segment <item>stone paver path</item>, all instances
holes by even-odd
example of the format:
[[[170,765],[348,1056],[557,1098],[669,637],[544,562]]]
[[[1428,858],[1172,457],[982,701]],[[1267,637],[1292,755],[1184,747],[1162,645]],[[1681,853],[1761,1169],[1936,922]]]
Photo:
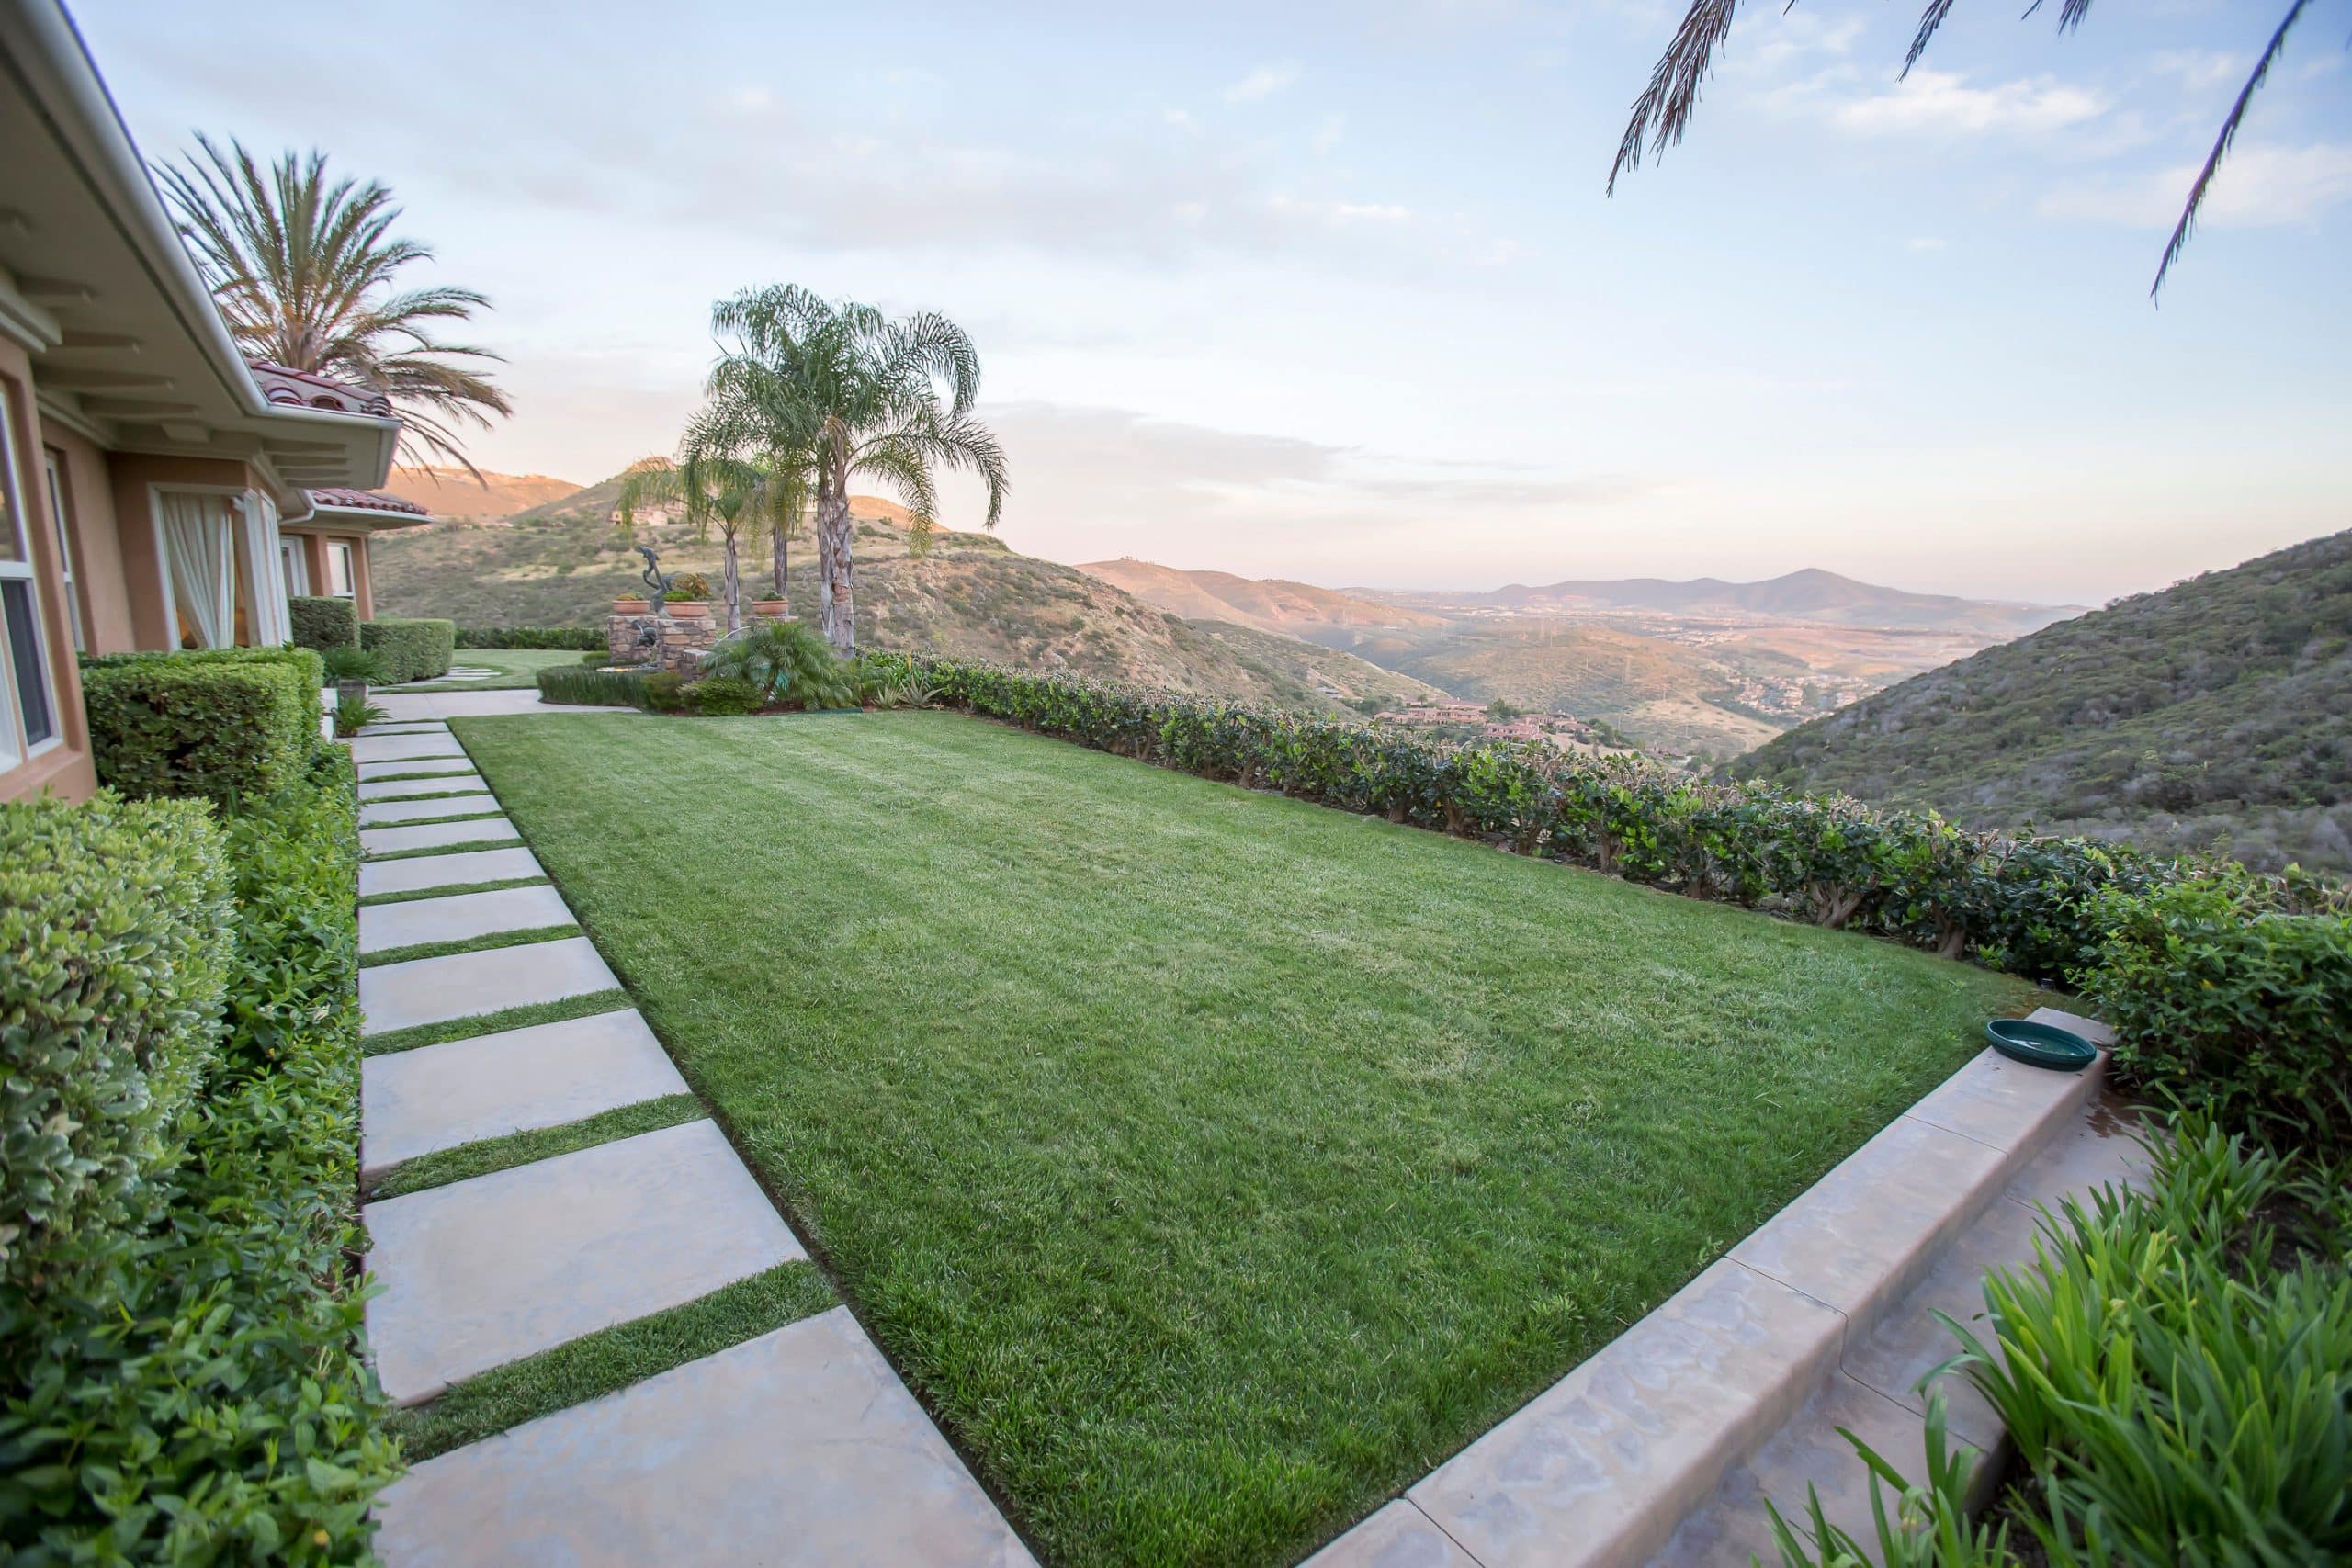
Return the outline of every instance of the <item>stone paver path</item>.
[[[379,1554],[392,1568],[450,1564],[837,1563],[1030,1564],[1029,1553],[845,1308],[836,1308],[421,1463],[378,1499]],[[657,1312],[808,1255],[714,1122],[705,1117],[365,1204],[368,1269],[381,1289],[366,1308],[370,1346],[383,1387],[400,1404],[427,1402],[456,1382]],[[362,1173],[371,1184],[410,1160],[691,1091],[633,1007],[492,1032],[470,1023],[509,1009],[616,990],[617,981],[587,936],[560,936],[362,966],[363,1038],[430,1023],[458,1037],[364,1057]],[[527,848],[448,848],[518,836],[503,816],[459,821],[497,804],[435,711],[398,711],[401,720],[356,738],[363,805],[361,897],[360,924],[362,957],[564,926],[573,916]],[[524,692],[463,694],[475,711],[556,712]]]

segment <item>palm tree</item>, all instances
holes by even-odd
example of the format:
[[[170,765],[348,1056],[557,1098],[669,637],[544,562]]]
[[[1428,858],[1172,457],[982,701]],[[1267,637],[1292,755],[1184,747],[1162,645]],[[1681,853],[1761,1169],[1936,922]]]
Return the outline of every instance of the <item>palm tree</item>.
[[[435,341],[439,323],[466,321],[489,300],[476,290],[451,287],[396,288],[394,275],[433,254],[423,244],[388,233],[401,212],[381,183],[328,179],[324,154],[285,152],[264,173],[243,145],[232,141],[227,153],[199,133],[201,157],[155,170],[233,337],[247,355],[294,369],[360,384],[388,396],[402,419],[401,457],[412,464],[439,457],[481,478],[461,448],[457,426],[489,427],[489,413],[512,414],[505,394],[469,363],[500,359],[485,349]]]
[[[707,414],[690,424],[679,461],[653,459],[633,465],[625,476],[615,507],[616,520],[624,530],[633,528],[637,509],[652,504],[678,504],[697,539],[716,532],[721,541],[728,631],[741,627],[740,548],[746,531],[765,531],[776,538],[778,597],[784,597],[782,536],[798,502],[796,466],[764,457],[739,457],[715,444],[707,430]]]
[[[971,414],[980,378],[977,354],[967,333],[943,316],[922,311],[894,321],[871,306],[827,300],[795,285],[744,292],[714,307],[713,331],[732,344],[709,377],[707,434],[718,448],[806,456],[814,506],[819,563],[819,629],[845,658],[854,652],[854,589],[848,488],[854,476],[876,479],[897,491],[912,514],[912,545],[921,550],[936,518],[935,468],[967,469],[979,475],[988,491],[987,528],[997,526],[1008,484],[1004,454],[994,434]]]
[[[1741,0],[1690,0],[1690,6],[1644,91],[1636,98],[1607,183],[1611,195],[1619,175],[1638,168],[1645,156],[1655,159],[1684,137],[1717,50],[1728,35]],[[2288,0],[2285,11],[2256,61],[2187,196],[2182,212],[2165,248],[2150,293],[2156,295],[2183,250],[2218,170],[2233,145],[2253,98],[2266,82],[2291,30],[2310,5],[2310,0]],[[1905,77],[1922,57],[1957,0],[1925,0],[1925,7],[1902,70]],[[2092,0],[2060,0],[2055,21],[2061,33],[2077,29],[2089,11]],[[2029,17],[2041,8],[2041,0],[2033,0],[2025,12]]]

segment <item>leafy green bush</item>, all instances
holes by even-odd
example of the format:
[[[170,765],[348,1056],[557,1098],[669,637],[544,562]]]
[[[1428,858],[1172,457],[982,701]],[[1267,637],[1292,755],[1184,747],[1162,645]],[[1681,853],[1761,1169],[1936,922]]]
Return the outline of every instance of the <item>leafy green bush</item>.
[[[364,1324],[348,1259],[363,1246],[355,1211],[358,1089],[355,899],[356,837],[350,762],[340,748],[323,748],[310,776],[224,827],[235,893],[234,915],[209,926],[232,940],[222,1051],[181,1121],[187,1146],[143,1223],[77,1235],[64,1290],[0,1292],[0,1555],[13,1562],[353,1562],[367,1555],[368,1503],[400,1469],[382,1426],[384,1401],[362,1359]]]
[[[605,632],[586,627],[503,627],[458,626],[456,645],[462,649],[503,649],[574,650],[602,653],[608,648]]]
[[[199,796],[226,807],[275,795],[301,776],[319,741],[319,693],[324,680],[321,655],[311,649],[235,649],[95,658],[85,662],[82,684],[99,782],[133,796]]]
[[[1947,1318],[1964,1348],[1956,1360],[2000,1415],[2030,1480],[2006,1500],[2010,1521],[2032,1534],[2040,1562],[2169,1568],[2181,1563],[2341,1562],[2352,1550],[2352,1274],[2275,1223],[2297,1202],[2292,1165],[2198,1113],[2177,1118],[2143,1187],[2102,1190],[2045,1219],[2031,1267],[1991,1272],[1984,1282],[1987,1332],[1983,1337]],[[1929,1428],[1929,1486],[1905,1497],[1905,1511],[1933,1523],[1926,1534],[1881,1534],[1879,1561],[1891,1564],[2020,1563],[2006,1529],[1959,1529],[1968,1466],[1945,1450],[1939,1421]],[[1834,1535],[1814,1548],[1781,1527],[1782,1559],[1792,1564],[1869,1562],[1861,1544]],[[1877,1478],[1907,1491],[1892,1463],[1862,1449]],[[2327,1227],[2339,1235],[2347,1197],[2337,1183]]]
[[[289,596],[288,601],[291,640],[298,646],[322,650],[359,645],[359,623],[356,604],[350,599],[318,596]]]
[[[676,671],[656,671],[644,675],[640,687],[641,705],[650,711],[663,713],[680,713],[686,710],[683,692],[687,679]]]
[[[634,671],[609,671],[583,667],[560,666],[537,671],[535,679],[542,702],[573,705],[642,707],[648,706],[646,687],[649,677]]]
[[[201,804],[181,801],[128,802],[104,793],[85,807],[43,799],[0,805],[0,1055],[6,1089],[0,1096],[0,1279],[22,1284],[85,1228],[129,1223],[144,1185],[164,1170],[183,1133],[179,1118],[218,1043],[220,1000],[229,957],[229,886],[220,837]]]
[[[2086,992],[2119,1036],[2113,1062],[2121,1078],[2185,1107],[2210,1111],[2230,1125],[2251,1127],[2281,1147],[2302,1144],[2352,1151],[2352,917],[2277,912],[2266,886],[2242,872],[2225,872],[2135,894],[2110,892],[2098,906],[2108,934],[2101,963],[2086,976]]]
[[[761,705],[782,705],[810,709],[851,706],[854,696],[848,672],[829,643],[817,632],[798,621],[777,621],[749,626],[719,640],[703,659],[701,669],[706,674],[737,677],[748,682],[760,693]]]
[[[742,716],[757,712],[762,705],[762,692],[750,681],[738,676],[714,675],[684,684],[679,694],[686,712],[711,716]]]
[[[363,647],[376,653],[383,665],[385,682],[397,683],[435,678],[447,672],[453,661],[457,629],[452,621],[435,619],[379,619],[361,624],[360,640]]]

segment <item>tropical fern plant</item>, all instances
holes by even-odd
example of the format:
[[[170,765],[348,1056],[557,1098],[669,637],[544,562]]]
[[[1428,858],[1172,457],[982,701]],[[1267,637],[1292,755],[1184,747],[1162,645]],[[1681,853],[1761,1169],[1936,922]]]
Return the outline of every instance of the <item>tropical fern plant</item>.
[[[854,695],[849,674],[826,640],[797,620],[761,624],[720,639],[703,659],[699,669],[706,677],[735,677],[748,682],[757,690],[762,705],[789,704],[808,709],[849,706]]]
[[[284,152],[265,169],[234,140],[226,152],[199,133],[198,155],[154,171],[233,337],[246,355],[296,370],[357,384],[388,396],[402,421],[401,458],[413,465],[437,458],[481,477],[462,448],[461,430],[488,428],[491,414],[511,415],[511,404],[481,367],[501,357],[486,349],[440,341],[435,334],[448,324],[467,322],[490,301],[476,290],[448,286],[401,288],[396,276],[434,254],[424,244],[390,233],[401,210],[380,182],[329,178],[324,154]]]
[[[711,401],[696,430],[707,451],[786,455],[806,473],[814,508],[819,565],[819,625],[828,641],[844,658],[854,653],[854,589],[848,488],[853,477],[876,480],[897,492],[911,512],[911,545],[919,555],[927,544],[938,510],[934,474],[941,468],[968,470],[982,479],[988,497],[985,526],[997,526],[1008,484],[1005,456],[995,435],[972,413],[979,384],[979,358],[967,334],[945,317],[924,311],[894,321],[869,305],[826,299],[796,285],[741,293],[713,309],[713,329],[729,345],[707,382]]]

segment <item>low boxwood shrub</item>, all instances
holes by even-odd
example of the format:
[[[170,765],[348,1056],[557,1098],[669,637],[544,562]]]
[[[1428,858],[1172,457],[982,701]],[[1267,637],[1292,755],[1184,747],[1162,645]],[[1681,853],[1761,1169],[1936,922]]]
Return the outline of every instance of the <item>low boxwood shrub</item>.
[[[2244,873],[2218,871],[2212,874],[2138,892],[2109,891],[2098,906],[2107,931],[2101,962],[2086,976],[2086,993],[2118,1036],[2114,1064],[2122,1079],[2180,1106],[2211,1112],[2230,1125],[2253,1128],[2273,1144],[2352,1153],[2352,918],[2331,913],[2295,914],[2278,910],[2267,885]]]
[[[560,704],[639,707],[647,707],[646,685],[648,677],[636,671],[602,670],[584,667],[559,666],[538,671],[534,677],[542,701]]]
[[[288,596],[291,639],[298,646],[322,650],[358,645],[360,622],[355,602],[348,599],[321,596]]]
[[[325,678],[321,655],[312,649],[235,649],[116,656],[85,660],[82,685],[99,783],[129,795],[200,796],[223,806],[276,795],[302,775],[319,742],[320,691]]]
[[[586,627],[490,627],[460,626],[457,632],[457,646],[461,649],[565,650],[604,652],[608,647],[605,632]]]
[[[753,682],[737,676],[714,675],[684,684],[678,693],[685,712],[712,716],[741,716],[755,713],[763,705],[763,693]]]
[[[435,619],[378,619],[361,624],[360,644],[376,654],[383,667],[386,682],[396,683],[435,678],[447,672],[453,661],[457,629],[453,621]]]
[[[166,1167],[185,1131],[180,1119],[217,1046],[222,989],[231,954],[229,883],[222,840],[204,806],[191,801],[130,802],[104,793],[84,807],[48,798],[0,806],[0,1278],[19,1284],[50,1271],[58,1250],[89,1227],[125,1224],[141,1210],[143,1190]]]
[[[0,1557],[12,1562],[357,1562],[368,1555],[369,1502],[399,1472],[398,1453],[381,1428],[386,1404],[363,1360],[364,1321],[351,1261],[364,1245],[356,1217],[358,1084],[355,899],[357,849],[351,763],[340,748],[324,748],[304,779],[221,825],[235,904],[209,927],[229,941],[220,1052],[179,1118],[186,1152],[135,1224],[78,1231],[59,1264],[69,1287],[28,1291],[0,1282]]]

